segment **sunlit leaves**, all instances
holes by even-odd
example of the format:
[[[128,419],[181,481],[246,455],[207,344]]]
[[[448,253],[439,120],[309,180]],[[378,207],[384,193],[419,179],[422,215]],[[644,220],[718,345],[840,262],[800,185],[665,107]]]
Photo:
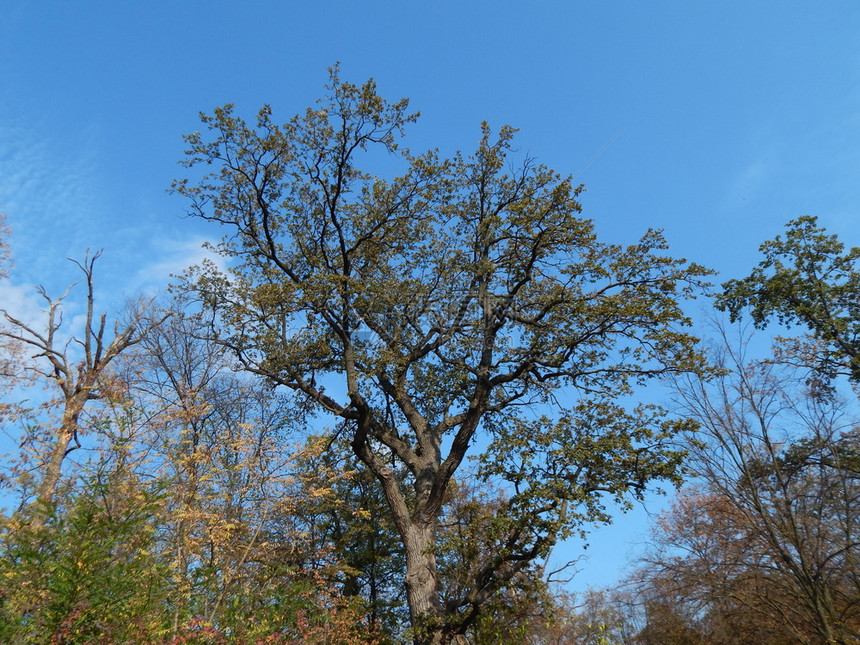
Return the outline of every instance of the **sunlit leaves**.
[[[813,216],[804,216],[788,223],[785,235],[766,242],[759,248],[764,258],[748,277],[723,283],[724,293],[718,298],[718,306],[729,311],[734,321],[748,308],[755,324],[760,327],[773,319],[784,325],[798,324],[808,329],[812,336],[811,343],[792,338],[783,347],[786,358],[815,369],[827,379],[839,374],[848,375],[852,381],[860,381],[860,263],[860,247],[845,248],[835,235],[828,235]],[[815,344],[823,344],[827,351],[821,351]]]

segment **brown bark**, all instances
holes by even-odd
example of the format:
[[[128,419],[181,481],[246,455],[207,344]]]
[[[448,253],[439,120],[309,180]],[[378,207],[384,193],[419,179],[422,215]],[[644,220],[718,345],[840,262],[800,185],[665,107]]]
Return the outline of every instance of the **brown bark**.
[[[52,503],[61,474],[62,463],[71,450],[69,446],[73,438],[76,438],[78,430],[78,420],[88,398],[80,393],[66,400],[61,426],[56,431],[56,441],[44,471],[43,478],[39,488],[38,498],[43,503],[48,504]]]

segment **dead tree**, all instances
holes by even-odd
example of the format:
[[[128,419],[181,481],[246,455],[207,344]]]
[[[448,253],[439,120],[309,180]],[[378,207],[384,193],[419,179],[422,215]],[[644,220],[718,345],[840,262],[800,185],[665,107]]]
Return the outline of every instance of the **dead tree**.
[[[82,431],[80,420],[88,402],[105,398],[109,387],[106,371],[110,363],[127,348],[141,341],[150,330],[162,322],[164,318],[148,319],[145,315],[152,301],[141,302],[130,308],[126,321],[114,323],[112,337],[106,337],[107,315],[103,313],[97,316],[94,307],[93,271],[95,262],[101,255],[100,251],[91,256],[87,253],[82,263],[72,260],[83,272],[87,290],[85,327],[80,335],[64,340],[59,333],[63,325],[63,304],[70,291],[77,283],[70,286],[60,298],[52,299],[41,285],[36,289],[47,303],[47,320],[44,329],[40,330],[2,310],[9,327],[0,331],[5,338],[35,350],[29,369],[38,379],[42,379],[58,392],[62,412],[58,422],[49,434],[50,440],[44,456],[37,498],[38,504],[47,505],[53,501],[61,475],[63,461],[71,452],[80,447],[79,435]]]

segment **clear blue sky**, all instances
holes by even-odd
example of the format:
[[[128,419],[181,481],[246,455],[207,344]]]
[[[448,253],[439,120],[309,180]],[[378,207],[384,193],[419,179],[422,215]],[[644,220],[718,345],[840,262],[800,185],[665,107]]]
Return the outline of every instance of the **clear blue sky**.
[[[56,292],[76,276],[65,258],[80,257],[86,248],[105,250],[98,280],[114,301],[167,284],[167,274],[195,261],[201,241],[220,232],[183,216],[184,204],[164,191],[181,172],[182,134],[198,129],[197,113],[230,101],[248,118],[265,102],[285,121],[320,95],[328,66],[340,60],[344,79],[360,82],[372,75],[388,98],[408,97],[423,116],[407,139],[413,150],[437,145],[444,152],[474,147],[481,120],[520,127],[519,147],[562,173],[576,173],[603,150],[578,177],[588,188],[582,203],[606,241],[630,242],[649,227],[664,228],[674,253],[719,270],[722,280],[742,274],[756,262],[758,245],[800,214],[812,214],[850,245],[860,244],[860,6],[857,2],[641,1],[476,2],[464,0],[429,3],[354,1],[305,2],[245,1],[66,2],[6,0],[0,4],[0,202],[12,226],[15,267],[11,282],[0,287],[0,305],[15,307],[37,282]],[[646,515],[640,512],[592,538],[591,558],[573,586],[614,581],[633,543],[644,539]]]

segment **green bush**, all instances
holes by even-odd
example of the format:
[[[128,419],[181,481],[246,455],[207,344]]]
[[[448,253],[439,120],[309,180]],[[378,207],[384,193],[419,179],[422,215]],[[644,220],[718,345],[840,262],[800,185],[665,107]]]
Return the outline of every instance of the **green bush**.
[[[0,643],[17,644],[88,645],[154,642],[167,632],[165,624],[168,571],[156,554],[156,521],[159,498],[158,492],[140,485],[139,481],[113,474],[105,480],[98,476],[86,480],[80,491],[67,497],[57,506],[30,510],[30,517],[15,517],[4,521],[0,535],[0,578],[3,582],[0,594]]]

